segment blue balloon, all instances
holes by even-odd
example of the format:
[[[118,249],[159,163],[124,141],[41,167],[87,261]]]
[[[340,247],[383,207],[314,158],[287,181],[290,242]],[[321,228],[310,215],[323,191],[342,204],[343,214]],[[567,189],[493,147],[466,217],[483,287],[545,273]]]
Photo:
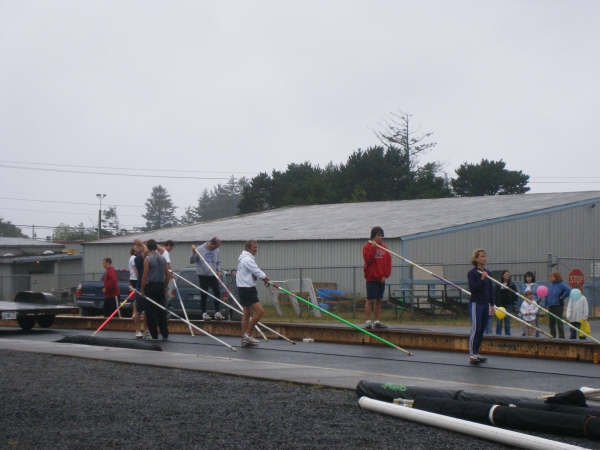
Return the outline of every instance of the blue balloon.
[[[572,289],[570,293],[570,298],[574,300],[579,300],[577,299],[581,298],[582,294],[580,290],[575,288],[576,289]]]

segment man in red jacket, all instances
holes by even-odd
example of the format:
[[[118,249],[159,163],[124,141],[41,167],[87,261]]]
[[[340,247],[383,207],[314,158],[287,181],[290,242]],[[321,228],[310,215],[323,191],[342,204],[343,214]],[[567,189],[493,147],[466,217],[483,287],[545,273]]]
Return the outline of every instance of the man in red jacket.
[[[105,270],[103,278],[103,284],[104,286],[102,290],[105,298],[103,311],[104,317],[108,317],[118,306],[118,298],[120,294],[118,283],[118,277],[116,271],[112,265],[112,259],[109,257],[103,259],[102,264]]]
[[[371,229],[370,240],[363,246],[364,273],[366,284],[367,295],[365,305],[366,329],[374,328],[383,329],[388,327],[379,320],[382,300],[385,290],[385,280],[390,276],[392,263],[390,253],[376,246],[378,245],[384,247],[383,241],[384,233],[382,227],[376,226]],[[372,313],[374,317],[374,323],[370,322]]]

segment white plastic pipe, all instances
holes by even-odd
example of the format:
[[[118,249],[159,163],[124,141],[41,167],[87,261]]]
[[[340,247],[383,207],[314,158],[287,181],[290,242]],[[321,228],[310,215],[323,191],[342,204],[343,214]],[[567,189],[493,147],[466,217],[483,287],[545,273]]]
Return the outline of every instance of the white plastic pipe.
[[[521,448],[545,450],[582,450],[582,447],[537,437],[526,434],[447,416],[417,409],[376,400],[363,396],[358,401],[361,408],[371,410],[376,412],[390,415],[408,420],[442,428],[488,440],[497,442]]]

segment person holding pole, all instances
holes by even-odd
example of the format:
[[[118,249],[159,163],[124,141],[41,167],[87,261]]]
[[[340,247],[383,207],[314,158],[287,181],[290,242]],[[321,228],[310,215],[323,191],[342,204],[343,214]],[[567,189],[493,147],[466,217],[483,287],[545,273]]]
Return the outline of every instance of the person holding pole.
[[[547,295],[544,301],[544,305],[552,314],[548,314],[549,322],[549,329],[553,338],[556,338],[558,328],[558,336],[560,339],[564,339],[563,317],[564,301],[569,297],[571,291],[568,285],[563,280],[559,272],[555,271],[550,273],[549,279],[551,283],[550,284]]]
[[[199,281],[199,286],[205,291],[212,290],[215,297],[220,298],[221,296],[219,282],[217,277],[221,277],[221,263],[219,253],[219,249],[221,242],[220,238],[214,237],[208,241],[197,247],[192,245],[192,254],[190,258],[190,263],[196,264],[196,271]],[[201,306],[202,320],[210,320],[211,318],[207,311],[207,293],[201,291]],[[224,316],[220,313],[218,304],[215,301],[215,319],[224,319]],[[203,261],[196,252],[198,251],[204,259]],[[204,261],[212,267],[212,271],[206,265]]]
[[[255,256],[258,250],[258,244],[256,240],[249,240],[245,243],[245,247],[238,259],[236,278],[236,283],[239,294],[239,301],[243,309],[243,313],[241,323],[241,347],[255,346],[260,342],[250,335],[251,331],[263,315],[265,311],[259,301],[256,286],[256,280],[261,279],[267,287],[269,284],[269,279],[264,272],[260,269],[255,260]]]
[[[384,329],[388,327],[380,321],[380,314],[382,301],[385,290],[385,280],[390,276],[392,263],[390,254],[386,251],[387,247],[383,244],[384,232],[380,226],[376,226],[371,229],[370,240],[364,245],[362,250],[364,265],[363,269],[366,282],[366,288],[367,294],[365,304],[365,327],[368,329],[374,328],[379,329]],[[373,315],[374,323],[370,322]]]
[[[142,296],[147,296],[160,305],[165,306],[165,294],[169,279],[170,274],[167,269],[167,264],[163,257],[157,252],[157,244],[155,240],[151,239],[147,242],[148,253],[144,261],[144,267],[140,291]],[[151,302],[147,302],[145,308],[147,327],[153,340],[158,339],[157,324],[164,341],[168,339],[167,315],[165,310]]]
[[[103,309],[104,317],[109,317],[114,310],[118,307],[118,298],[120,294],[120,290],[118,284],[118,277],[116,271],[112,265],[112,260],[109,256],[102,260],[102,264],[105,271],[103,278],[103,285],[102,292],[104,296],[104,302]]]
[[[494,287],[492,281],[488,278],[492,275],[485,267],[487,260],[485,249],[479,248],[474,250],[471,259],[473,267],[468,273],[468,282],[471,295],[469,306],[469,311],[471,319],[471,330],[469,338],[469,364],[477,364],[485,362],[487,358],[480,356],[479,351],[483,338],[484,331],[488,318],[495,304]]]
[[[512,280],[510,272],[507,270],[502,270],[500,279],[501,285],[496,285],[495,296],[495,303],[496,307],[504,307],[507,312],[511,313],[515,305],[517,299],[516,290],[516,286]],[[511,336],[510,316],[506,315],[503,319],[496,318],[496,335],[501,335],[503,326],[504,326],[505,336]]]
[[[146,300],[139,295],[136,295],[133,305],[133,319],[136,332],[135,334],[136,338],[140,339],[145,336],[149,337],[148,329],[144,330],[145,316],[145,308]],[[135,255],[134,264],[138,275],[136,284],[134,288],[140,291],[143,272],[144,270],[144,262],[147,251],[146,245],[140,239],[135,239],[134,242]]]

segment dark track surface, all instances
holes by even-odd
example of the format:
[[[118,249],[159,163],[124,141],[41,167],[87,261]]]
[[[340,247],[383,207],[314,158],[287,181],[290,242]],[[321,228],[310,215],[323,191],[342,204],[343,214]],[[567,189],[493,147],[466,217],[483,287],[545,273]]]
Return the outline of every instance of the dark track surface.
[[[234,352],[206,337],[172,335],[168,342],[160,344],[162,351],[129,350],[54,343],[65,336],[90,336],[90,332],[67,330],[36,330],[27,334],[15,329],[1,328],[0,346],[58,348],[63,352],[76,349],[84,355],[59,356],[9,349],[0,350],[3,366],[0,377],[0,398],[6,399],[0,425],[3,435],[0,448],[372,448],[504,448],[494,443],[361,410],[353,390],[358,379],[376,379],[418,385],[431,385],[477,391],[489,390],[532,397],[538,394],[600,384],[598,366],[582,363],[492,357],[486,366],[469,367],[463,354],[420,351],[412,358],[388,348],[299,342],[296,346],[280,340],[271,340],[254,349],[240,349],[238,339],[222,338],[239,350]],[[585,439],[543,435],[547,438],[593,448],[600,448],[598,443]],[[101,338],[136,342],[129,333],[105,332]],[[103,357],[122,358],[122,362],[104,361]],[[166,360],[170,368],[151,366],[145,364],[161,365]],[[235,376],[213,373],[224,369]],[[324,388],[321,384],[337,386],[343,389]],[[278,381],[257,380],[263,377]]]

